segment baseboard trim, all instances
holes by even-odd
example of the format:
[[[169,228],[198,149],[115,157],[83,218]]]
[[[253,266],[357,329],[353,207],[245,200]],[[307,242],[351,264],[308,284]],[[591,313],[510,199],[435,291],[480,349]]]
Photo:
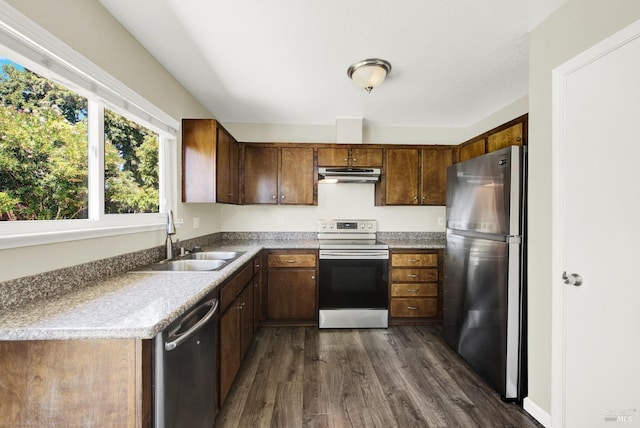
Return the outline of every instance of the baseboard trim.
[[[528,413],[541,424],[546,428],[551,428],[551,415],[545,411],[533,401],[526,397],[523,401],[523,406],[524,410]]]

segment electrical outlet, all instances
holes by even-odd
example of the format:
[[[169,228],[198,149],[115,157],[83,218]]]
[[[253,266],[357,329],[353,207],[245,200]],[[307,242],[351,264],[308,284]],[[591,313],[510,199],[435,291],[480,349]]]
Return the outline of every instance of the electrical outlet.
[[[200,221],[199,217],[194,217],[193,220],[193,229],[199,229],[200,225]]]
[[[444,217],[438,217],[437,219],[437,223],[439,226],[443,226],[444,224]]]

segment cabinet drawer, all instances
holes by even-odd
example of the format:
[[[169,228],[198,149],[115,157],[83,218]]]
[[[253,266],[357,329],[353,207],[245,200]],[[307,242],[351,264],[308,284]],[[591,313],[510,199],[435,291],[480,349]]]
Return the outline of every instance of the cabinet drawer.
[[[220,312],[222,313],[232,302],[235,298],[251,280],[253,276],[253,265],[250,263],[243,267],[240,272],[223,286],[220,293]]]
[[[316,254],[269,254],[268,259],[268,267],[273,268],[299,268],[316,267]]]
[[[438,255],[435,253],[421,253],[419,254],[392,254],[391,259],[391,263],[393,267],[436,267],[438,264]]]
[[[437,316],[437,299],[433,298],[392,298],[390,308],[390,317],[421,318],[433,317]]]
[[[437,296],[438,292],[438,283],[420,283],[414,284],[398,283],[394,283],[391,287],[391,297],[433,297]]]
[[[438,270],[434,268],[432,269],[406,269],[391,269],[392,282],[434,282],[438,280]]]

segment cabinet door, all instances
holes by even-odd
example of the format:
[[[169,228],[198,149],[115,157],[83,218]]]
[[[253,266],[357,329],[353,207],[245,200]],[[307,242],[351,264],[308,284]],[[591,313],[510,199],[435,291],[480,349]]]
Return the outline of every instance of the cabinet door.
[[[387,160],[386,167],[386,184],[385,201],[386,205],[418,205],[419,151],[419,149],[386,149]]]
[[[217,148],[216,171],[217,184],[216,185],[216,202],[223,203],[233,203],[237,204],[239,200],[238,183],[238,145],[231,135],[218,125],[216,130]]]
[[[253,278],[253,310],[253,329],[255,333],[262,319],[262,289],[262,272],[263,272],[261,259],[262,260],[261,254],[253,260],[254,275]]]
[[[487,151],[491,152],[514,145],[523,145],[523,125],[521,122],[506,129],[490,135],[487,140]]]
[[[216,202],[216,151],[215,132],[216,121],[208,119],[184,119],[182,123],[182,202]]]
[[[231,387],[236,374],[240,366],[240,305],[237,299],[220,318],[220,404],[223,403]]]
[[[381,148],[351,148],[351,165],[355,167],[381,167],[382,163],[383,153]]]
[[[485,154],[485,138],[481,138],[481,139],[461,145],[459,151],[459,161],[461,162]]]
[[[278,186],[278,148],[246,146],[245,150],[244,169],[244,203],[249,204],[277,204]]]
[[[253,288],[250,283],[241,294],[238,299],[240,303],[240,326],[239,324],[240,332],[240,361],[242,361],[251,344],[253,336]]]
[[[317,307],[315,269],[269,269],[267,282],[268,292],[267,310],[268,318],[274,320],[299,319],[316,319]]]
[[[421,154],[422,171],[421,178],[421,203],[425,205],[446,205],[446,189],[447,167],[452,165],[453,157],[453,149],[422,149]]]
[[[345,167],[349,166],[349,148],[318,148],[318,166],[327,167]]]
[[[288,204],[314,205],[314,184],[316,178],[314,172],[314,159],[313,148],[281,148],[281,155],[280,181],[279,192],[279,204]]]

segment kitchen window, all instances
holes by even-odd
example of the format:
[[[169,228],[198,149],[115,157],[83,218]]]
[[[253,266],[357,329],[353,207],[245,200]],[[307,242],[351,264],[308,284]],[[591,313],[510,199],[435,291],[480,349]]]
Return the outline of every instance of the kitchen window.
[[[160,229],[164,224],[167,210],[175,208],[177,175],[175,166],[169,161],[177,155],[176,144],[178,122],[21,15],[0,10],[0,249]]]

